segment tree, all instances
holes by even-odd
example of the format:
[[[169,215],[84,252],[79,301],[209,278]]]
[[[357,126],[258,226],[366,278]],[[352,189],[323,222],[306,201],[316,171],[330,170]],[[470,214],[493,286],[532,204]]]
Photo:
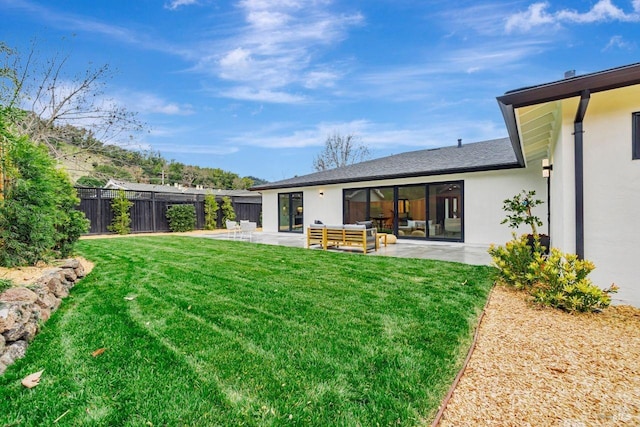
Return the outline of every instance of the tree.
[[[210,230],[216,229],[218,212],[219,208],[218,204],[214,195],[212,194],[207,194],[204,200],[205,222],[205,229]]]
[[[122,235],[129,234],[131,231],[131,221],[130,210],[134,203],[128,199],[124,190],[120,189],[112,200],[111,205],[113,216],[112,224],[107,227],[108,230]]]
[[[226,224],[226,221],[233,221],[236,219],[236,215],[233,207],[231,199],[229,197],[225,196],[222,200],[223,201],[221,209],[222,211],[222,222]]]
[[[88,69],[82,73],[74,76],[67,75],[65,68],[70,57],[58,53],[45,60],[38,58],[35,46],[24,56],[0,42],[0,103],[10,109],[19,108],[28,112],[13,122],[14,131],[18,136],[27,135],[32,142],[46,145],[56,160],[73,155],[87,147],[77,146],[77,152],[65,153],[57,149],[57,141],[66,141],[78,136],[77,128],[89,129],[87,141],[97,143],[116,142],[121,144],[132,139],[132,133],[141,131],[143,127],[134,114],[119,106],[112,100],[103,96],[107,80],[113,76],[108,65]]]
[[[370,157],[369,149],[360,142],[356,136],[349,134],[343,137],[336,132],[326,138],[324,150],[317,155],[312,164],[317,172],[340,167],[366,160]]]

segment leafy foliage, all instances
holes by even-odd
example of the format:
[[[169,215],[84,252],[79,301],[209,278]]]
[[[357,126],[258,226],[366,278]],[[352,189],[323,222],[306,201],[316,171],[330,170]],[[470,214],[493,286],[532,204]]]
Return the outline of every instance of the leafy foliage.
[[[503,200],[503,210],[507,213],[507,217],[500,223],[503,224],[507,223],[510,228],[517,229],[520,225],[525,224],[529,225],[532,230],[532,234],[536,236],[537,232],[536,227],[542,226],[542,221],[536,216],[532,215],[532,208],[544,203],[540,200],[535,198],[535,190],[527,191],[522,189],[522,192],[509,199]]]
[[[216,228],[217,224],[217,219],[219,207],[215,197],[213,194],[206,194],[204,201],[205,225],[205,229],[212,230]]]
[[[226,223],[227,219],[229,221],[233,221],[236,219],[236,215],[230,198],[225,196],[222,200],[223,200],[223,203],[221,208],[222,212],[222,223]]]
[[[595,267],[592,262],[578,259],[577,255],[563,253],[557,249],[551,249],[550,255],[546,256],[540,243],[538,235],[534,235],[533,246],[530,242],[527,235],[522,235],[518,238],[514,233],[513,240],[506,243],[504,247],[492,245],[489,250],[494,265],[497,269],[497,280],[502,284],[527,291],[537,303],[571,312],[586,312],[597,311],[607,307],[611,301],[610,295],[618,290],[615,285],[603,290],[593,284],[587,276]]]
[[[493,264],[497,269],[497,280],[503,284],[514,287],[518,289],[530,289],[535,280],[532,274],[533,270],[532,266],[538,254],[542,254],[543,250],[540,244],[538,236],[534,236],[533,247],[529,245],[529,241],[527,235],[522,235],[518,238],[513,232],[513,239],[502,246],[491,245],[488,253],[492,256]]]
[[[178,205],[173,205],[168,208],[166,214],[169,224],[170,229],[174,232],[182,232],[191,231],[195,228],[196,222],[196,217],[195,206],[190,204],[182,204]]]
[[[0,278],[0,293],[1,293],[7,289],[13,287],[13,283],[12,281],[8,279]]]
[[[88,222],[82,213],[75,210],[79,200],[67,175],[63,172],[55,169],[54,163],[43,146],[36,145],[24,137],[16,137],[6,128],[5,116],[12,111],[3,107],[0,111],[1,146],[3,153],[2,173],[4,184],[3,192],[4,198],[0,203],[0,264],[7,266],[28,265],[54,257],[68,256],[80,235],[88,230]]]
[[[531,266],[531,276],[535,281],[532,292],[535,301],[543,305],[554,307],[571,312],[589,312],[601,310],[609,306],[611,301],[611,294],[617,292],[617,287],[613,284],[607,289],[602,289],[594,285],[587,277],[596,266],[590,261],[578,259],[576,254],[566,254],[554,248],[548,257],[544,257],[539,253],[535,254],[535,259]]]
[[[76,182],[76,185],[84,187],[94,187],[92,188],[100,187],[104,187],[107,181],[103,179],[98,178],[89,176],[82,176],[84,177],[80,177]]]
[[[130,210],[134,203],[127,199],[126,194],[124,190],[119,190],[116,196],[112,200],[111,205],[113,216],[112,224],[108,227],[108,230],[122,235],[131,233],[131,223]]]

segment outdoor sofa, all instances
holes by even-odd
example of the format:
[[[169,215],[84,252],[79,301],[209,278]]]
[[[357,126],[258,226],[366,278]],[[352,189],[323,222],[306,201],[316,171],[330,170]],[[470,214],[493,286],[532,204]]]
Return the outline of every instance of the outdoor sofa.
[[[347,246],[361,249],[366,254],[368,250],[379,250],[379,242],[376,229],[369,221],[355,224],[328,225],[320,224],[311,224],[307,230],[307,247],[309,248],[313,245],[319,245],[326,251],[329,247],[338,248]]]

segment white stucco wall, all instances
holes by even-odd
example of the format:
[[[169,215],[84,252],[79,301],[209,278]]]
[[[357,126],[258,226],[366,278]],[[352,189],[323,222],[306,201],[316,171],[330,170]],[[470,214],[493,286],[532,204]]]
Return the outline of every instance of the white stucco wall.
[[[517,169],[426,177],[354,183],[339,185],[268,190],[262,192],[263,202],[263,230],[275,233],[278,229],[278,193],[302,191],[303,197],[305,230],[316,218],[326,224],[341,224],[343,220],[343,188],[377,187],[461,180],[464,181],[464,221],[465,243],[487,245],[491,243],[503,244],[511,238],[511,230],[505,225],[499,224],[505,215],[502,210],[503,200],[512,197],[523,189],[536,190],[538,197],[546,202],[546,182],[541,176],[539,162],[525,169]],[[541,232],[547,232],[546,217],[546,203],[536,209],[536,213],[545,223],[541,228]],[[529,230],[524,226],[519,232],[525,233]],[[320,196],[321,189],[324,194]]]
[[[640,254],[640,226],[636,221],[640,211],[640,160],[632,160],[632,113],[640,110],[640,85],[592,94],[583,123],[584,132],[584,228],[585,258],[594,261],[596,268],[590,277],[598,286],[606,287],[613,283],[620,287],[619,293],[613,297],[615,302],[640,306],[640,282],[635,266]],[[568,252],[575,252],[575,227],[574,154],[573,122],[577,103],[572,99],[573,105],[565,101],[563,108],[563,127],[560,138],[553,151],[552,206],[552,245]]]

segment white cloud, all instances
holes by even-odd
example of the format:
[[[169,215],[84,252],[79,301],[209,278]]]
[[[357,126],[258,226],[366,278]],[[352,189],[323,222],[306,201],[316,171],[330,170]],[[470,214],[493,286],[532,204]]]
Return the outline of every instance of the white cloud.
[[[301,97],[297,95],[284,96],[295,88],[315,89],[321,87],[331,87],[342,75],[334,64],[316,63],[320,52],[330,49],[346,37],[348,29],[363,22],[363,18],[359,13],[341,14],[329,10],[330,1],[276,0],[245,0],[237,3],[246,25],[240,27],[235,35],[212,47],[212,54],[204,55],[195,69],[211,73],[240,87],[223,93],[238,99],[253,100],[269,102],[300,102]]]
[[[617,36],[612,36],[607,44],[603,49],[603,51],[611,50],[615,49],[628,50],[633,50],[637,45],[633,42],[629,42],[625,40],[622,36],[616,35]]]
[[[622,22],[636,22],[640,21],[640,0],[633,0],[632,5],[634,13],[627,13],[622,9],[613,4],[611,0],[598,0],[588,12],[579,12],[575,10],[567,9],[560,10],[556,12],[549,12],[550,5],[549,2],[540,2],[531,4],[526,11],[517,13],[510,16],[506,19],[505,30],[508,32],[526,32],[535,27],[546,25],[555,27],[563,23],[575,23],[582,24],[617,21]]]
[[[165,4],[165,8],[171,10],[175,10],[183,6],[187,6],[191,5],[198,4],[198,0],[172,0]]]
[[[304,96],[295,95],[282,91],[276,91],[265,89],[259,89],[243,86],[237,86],[225,91],[217,93],[221,96],[233,99],[239,100],[263,102],[274,103],[278,103],[295,104],[304,102],[305,100]]]
[[[180,104],[166,100],[153,94],[136,92],[137,93],[119,94],[120,102],[128,106],[130,110],[145,114],[146,113],[159,114],[175,116],[175,115],[182,116],[190,115],[194,113],[192,105],[186,104]]]
[[[289,148],[322,147],[328,136],[336,132],[345,135],[351,134],[357,136],[363,144],[372,149],[389,151],[391,146],[399,152],[406,151],[406,147],[417,149],[438,147],[455,144],[460,136],[459,129],[465,129],[465,135],[473,139],[467,142],[472,142],[507,136],[502,124],[482,121],[460,121],[457,117],[453,123],[439,121],[439,123],[423,125],[425,127],[407,128],[398,128],[396,124],[390,123],[375,123],[364,119],[347,122],[322,122],[311,128],[287,132],[288,124],[275,125],[260,131],[243,134],[228,140],[234,144],[255,146],[274,149]]]

